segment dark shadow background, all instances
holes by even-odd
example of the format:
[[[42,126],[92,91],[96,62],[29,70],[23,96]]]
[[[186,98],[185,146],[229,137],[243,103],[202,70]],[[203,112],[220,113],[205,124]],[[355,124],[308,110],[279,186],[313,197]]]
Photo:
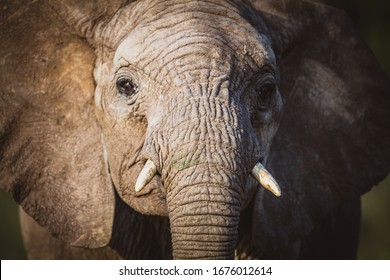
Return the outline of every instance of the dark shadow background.
[[[360,31],[363,37],[372,50],[385,71],[390,75],[390,1],[382,0],[317,0],[345,10]],[[361,231],[361,238],[358,259],[390,259],[390,175],[387,178],[370,192],[363,196],[362,202],[363,206],[363,213]],[[0,259],[26,259],[26,254],[22,242],[18,217],[18,207],[10,195],[0,190]]]
[[[317,1],[345,10],[371,49],[388,76],[390,76],[390,1],[384,0],[322,0]],[[361,231],[358,259],[390,259],[390,174],[386,179],[368,193],[363,196],[362,203],[363,207]]]

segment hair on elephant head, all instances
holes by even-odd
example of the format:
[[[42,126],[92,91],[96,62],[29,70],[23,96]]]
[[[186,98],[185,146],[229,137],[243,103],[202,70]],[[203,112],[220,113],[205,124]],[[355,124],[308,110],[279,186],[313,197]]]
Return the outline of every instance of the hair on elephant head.
[[[390,83],[343,13],[330,7],[308,1],[168,0],[123,1],[68,1],[53,1],[9,4],[1,28],[1,52],[0,185],[13,196],[27,214],[22,220],[27,249],[31,258],[98,258],[103,257],[148,258],[353,258],[356,252],[359,220],[359,197],[389,173],[390,159]],[[36,237],[48,233],[56,238],[41,240],[37,250]]]

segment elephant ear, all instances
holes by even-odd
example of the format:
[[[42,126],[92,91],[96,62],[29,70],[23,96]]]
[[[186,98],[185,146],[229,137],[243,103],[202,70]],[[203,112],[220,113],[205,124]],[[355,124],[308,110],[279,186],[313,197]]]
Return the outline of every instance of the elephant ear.
[[[280,70],[280,89],[284,99],[284,114],[270,152],[267,167],[279,182],[282,190],[282,198],[276,198],[261,192],[257,194],[254,208],[256,219],[253,232],[255,240],[261,240],[263,244],[257,244],[258,250],[263,253],[273,248],[280,249],[307,234],[322,220],[345,201],[356,199],[386,177],[390,170],[390,82],[375,60],[374,56],[359,36],[344,12],[320,4],[304,1],[285,0],[281,1],[250,1],[269,29],[269,34],[278,59]]]
[[[95,57],[94,53],[83,38],[70,32],[70,26],[64,22],[47,2],[35,1],[28,3],[21,1],[10,1],[3,3],[0,20],[0,187],[13,194],[14,198],[28,214],[55,236],[74,245],[88,247],[102,247],[110,241],[114,212],[114,195],[105,160],[100,130],[95,120],[93,68]],[[98,18],[96,14],[82,18],[86,21],[90,18]]]

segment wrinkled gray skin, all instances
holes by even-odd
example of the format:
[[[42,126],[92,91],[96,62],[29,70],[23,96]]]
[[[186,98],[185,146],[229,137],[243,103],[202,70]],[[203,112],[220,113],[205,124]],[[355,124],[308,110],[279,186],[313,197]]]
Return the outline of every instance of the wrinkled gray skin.
[[[34,154],[48,148],[41,172],[31,172],[33,164],[23,163],[24,182],[19,183],[17,175],[9,175],[12,168],[14,150],[29,151],[23,144],[4,152],[5,178],[1,183],[36,221],[64,242],[47,236],[46,232],[23,212],[22,221],[26,245],[31,258],[182,258],[214,259],[249,258],[353,258],[356,252],[359,221],[359,196],[388,173],[389,149],[385,146],[389,134],[378,132],[374,141],[366,129],[375,118],[385,120],[376,131],[383,131],[390,119],[383,109],[389,103],[387,78],[378,70],[372,76],[359,80],[367,63],[373,61],[364,47],[362,53],[368,57],[355,72],[341,70],[357,59],[338,53],[361,43],[352,38],[342,47],[330,41],[341,42],[348,24],[333,32],[342,16],[329,8],[305,2],[283,1],[285,6],[265,1],[248,2],[211,0],[205,1],[149,1],[115,2],[107,10],[98,4],[80,4],[51,1],[46,4],[32,4],[31,9],[53,13],[46,22],[57,20],[62,23],[50,38],[61,54],[53,57],[58,74],[50,84],[60,89],[49,91],[69,94],[69,103],[52,101],[58,111],[47,114],[63,114],[62,127],[46,134],[51,144],[42,149],[34,148]],[[257,162],[268,164],[269,168],[282,185],[282,198],[277,198],[260,187],[249,174]],[[336,14],[334,22],[312,34],[327,34],[327,43],[314,39],[316,47],[305,47],[306,40],[300,38],[308,26],[319,26],[301,19],[315,12],[324,17]],[[147,159],[153,161],[159,172],[143,190],[135,193],[134,184]],[[75,164],[53,166],[50,154],[57,155],[58,146]],[[284,90],[287,115],[271,152],[271,146],[282,116]],[[355,175],[368,158],[374,159],[365,177]],[[79,102],[94,87],[94,114],[89,101]],[[4,132],[13,122],[10,117],[1,122]],[[355,110],[355,99],[363,104],[360,113]],[[73,245],[100,249],[90,250],[67,246],[67,242]],[[326,45],[332,46],[332,58],[328,59]],[[358,150],[362,158],[354,160],[347,155],[356,156]],[[352,146],[346,136],[358,139]],[[56,180],[45,184],[45,175]],[[373,97],[365,96],[366,92],[379,92]],[[5,114],[11,116],[13,111],[4,107]],[[3,104],[14,104],[6,96]],[[57,30],[66,30],[72,35],[65,35]],[[373,115],[366,123],[366,112]],[[282,15],[291,11],[291,17]],[[87,46],[96,52],[93,56]],[[371,90],[375,83],[381,85]],[[8,45],[3,44],[4,54]]]
[[[137,211],[147,214],[168,215],[170,222],[174,258],[232,258],[237,239],[240,212],[246,208],[257,187],[254,181],[249,176],[251,170],[258,161],[264,162],[281,115],[282,101],[278,90],[276,60],[268,39],[243,19],[238,10],[230,5],[217,5],[210,10],[210,6],[194,2],[182,6],[156,7],[142,13],[142,17],[120,43],[112,57],[98,61],[95,71],[97,114],[103,129],[104,139],[113,182],[124,201]],[[148,158],[155,163],[159,174],[138,197],[133,189],[137,175]],[[117,81],[128,78],[138,89],[129,96],[118,93]],[[225,17],[226,7],[231,11],[229,17]]]

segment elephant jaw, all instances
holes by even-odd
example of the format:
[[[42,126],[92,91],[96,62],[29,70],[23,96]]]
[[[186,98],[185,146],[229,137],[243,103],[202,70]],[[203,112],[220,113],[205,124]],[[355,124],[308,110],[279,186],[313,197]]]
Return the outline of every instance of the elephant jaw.
[[[130,169],[129,177],[134,179],[125,184],[118,184],[117,189],[120,196],[125,202],[137,211],[141,213],[151,215],[168,216],[168,212],[166,198],[166,191],[156,167],[152,160],[147,160],[146,163],[144,161],[140,161],[134,164]],[[264,167],[261,163],[257,163],[251,172],[251,176],[266,189],[277,196],[281,195],[280,187],[276,181],[268,171]],[[136,177],[137,181],[133,181]]]
[[[145,173],[145,164],[147,167],[150,163],[145,162],[145,160],[137,160],[121,172],[125,174],[124,178],[113,177],[113,183],[121,199],[127,204],[135,210],[140,213],[147,215],[168,216],[168,212],[166,198],[166,194],[164,186],[161,180],[161,176],[157,172],[157,170],[153,172],[153,175]],[[134,186],[144,186],[136,191]],[[136,180],[140,174],[143,174],[140,179]]]
[[[262,186],[269,191],[273,193],[277,197],[281,196],[281,191],[279,186],[277,182],[270,173],[266,169],[260,162],[255,165],[256,166],[252,169],[251,174],[260,184]],[[157,168],[151,160],[147,160],[146,164],[142,169],[139,175],[135,185],[135,189],[136,193],[140,192],[154,177],[157,173]]]

